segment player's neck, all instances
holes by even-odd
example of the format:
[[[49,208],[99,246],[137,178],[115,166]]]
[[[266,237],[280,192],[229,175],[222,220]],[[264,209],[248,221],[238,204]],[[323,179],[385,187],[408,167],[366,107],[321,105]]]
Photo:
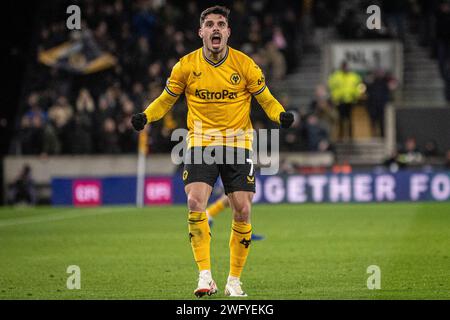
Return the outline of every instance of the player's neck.
[[[206,57],[212,61],[215,62],[217,62],[223,59],[226,54],[227,50],[227,48],[223,48],[225,49],[218,53],[213,53],[213,52],[209,50],[204,46],[203,49],[203,51]]]

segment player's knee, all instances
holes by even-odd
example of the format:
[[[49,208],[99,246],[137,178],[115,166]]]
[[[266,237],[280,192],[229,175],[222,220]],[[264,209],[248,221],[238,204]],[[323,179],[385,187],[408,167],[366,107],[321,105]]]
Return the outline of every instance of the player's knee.
[[[235,207],[234,212],[234,220],[238,222],[248,222],[250,218],[251,206],[249,203],[245,203]]]
[[[206,209],[202,207],[202,202],[199,196],[189,195],[188,198],[188,207],[190,211],[196,211],[201,212],[205,210]]]

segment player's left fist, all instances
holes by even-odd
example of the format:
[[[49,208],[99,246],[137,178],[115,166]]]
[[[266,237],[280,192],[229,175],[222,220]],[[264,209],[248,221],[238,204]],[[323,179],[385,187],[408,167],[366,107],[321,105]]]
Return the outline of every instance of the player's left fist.
[[[289,128],[292,124],[294,120],[294,116],[292,113],[288,112],[281,112],[280,115],[280,123],[282,128]]]
[[[134,114],[131,119],[131,122],[135,130],[138,131],[142,130],[147,122],[147,118],[145,114],[146,113],[137,113],[139,114]]]

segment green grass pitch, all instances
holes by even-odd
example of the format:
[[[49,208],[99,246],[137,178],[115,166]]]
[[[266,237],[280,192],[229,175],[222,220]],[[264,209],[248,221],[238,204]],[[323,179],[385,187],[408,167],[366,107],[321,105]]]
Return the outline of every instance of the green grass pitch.
[[[242,277],[243,287],[251,299],[450,299],[450,203],[355,204],[254,205],[252,219],[254,232],[264,234],[267,239],[253,242],[247,264]],[[16,208],[6,207],[0,209],[0,299],[196,299],[192,293],[196,286],[197,274],[188,238],[186,206],[170,206],[139,209],[127,207],[75,208]],[[228,244],[231,216],[229,208],[216,218],[212,231],[212,271],[219,288],[219,294],[205,299],[226,299],[223,290],[228,272]],[[66,271],[71,264],[81,268],[81,290],[68,290],[65,283],[70,275]],[[367,289],[367,268],[372,264],[381,268],[381,290]]]

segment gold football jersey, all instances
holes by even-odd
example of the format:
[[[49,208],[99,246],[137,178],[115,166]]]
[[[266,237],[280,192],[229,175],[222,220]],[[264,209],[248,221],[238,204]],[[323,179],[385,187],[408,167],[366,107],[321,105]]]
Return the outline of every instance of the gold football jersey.
[[[170,76],[166,83],[165,92],[174,98],[184,93],[188,109],[187,126],[189,131],[187,139],[189,149],[193,146],[224,145],[229,146],[251,148],[253,137],[252,125],[250,119],[251,96],[257,96],[266,91],[265,96],[269,95],[271,99],[267,98],[263,99],[271,102],[263,105],[264,110],[272,120],[278,122],[279,113],[284,111],[283,107],[272,97],[267,89],[263,72],[250,57],[235,49],[227,47],[225,56],[219,61],[215,62],[208,59],[201,48],[181,58],[173,68]],[[165,114],[167,107],[167,102],[162,112],[155,105],[151,113],[152,105],[145,111],[151,122]]]

